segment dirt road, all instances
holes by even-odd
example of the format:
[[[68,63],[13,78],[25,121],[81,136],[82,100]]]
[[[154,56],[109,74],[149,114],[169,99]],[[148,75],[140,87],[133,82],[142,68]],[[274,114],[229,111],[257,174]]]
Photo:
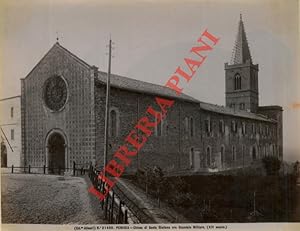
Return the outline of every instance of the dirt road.
[[[42,224],[96,224],[107,223],[102,219],[103,213],[100,208],[99,203],[87,190],[88,187],[86,179],[79,177],[65,176],[43,175],[15,174],[1,174],[1,193],[2,197],[1,201],[2,205],[2,223],[19,223]]]

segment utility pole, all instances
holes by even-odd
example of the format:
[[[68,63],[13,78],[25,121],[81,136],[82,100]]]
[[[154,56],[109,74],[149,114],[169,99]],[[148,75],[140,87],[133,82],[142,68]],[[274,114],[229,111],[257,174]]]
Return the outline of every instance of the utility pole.
[[[108,133],[109,119],[110,101],[110,84],[111,66],[111,61],[112,53],[111,55],[112,45],[112,41],[110,38],[109,43],[109,51],[108,55],[109,55],[108,65],[108,69],[106,87],[106,101],[105,120],[105,127],[104,146],[104,166],[103,170],[104,176],[106,176],[105,167],[107,163],[108,145],[109,147],[108,143],[109,137],[108,138],[109,132]]]
[[[253,217],[254,220],[257,221],[258,217],[264,216],[256,209],[256,191],[254,191],[253,196],[253,212],[250,213],[250,216]]]
[[[256,214],[256,193],[254,190],[254,194],[253,197],[254,195],[253,202],[253,206],[254,204],[253,208],[253,210],[254,208],[253,213]]]

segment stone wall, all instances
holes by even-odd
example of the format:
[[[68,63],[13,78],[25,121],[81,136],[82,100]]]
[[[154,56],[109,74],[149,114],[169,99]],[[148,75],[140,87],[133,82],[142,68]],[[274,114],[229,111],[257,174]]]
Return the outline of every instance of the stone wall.
[[[276,148],[277,142],[277,133],[276,131],[277,123],[267,121],[250,119],[207,111],[200,109],[199,103],[193,103],[177,100],[172,108],[168,111],[168,115],[162,124],[162,134],[159,136],[154,132],[133,162],[127,172],[135,172],[137,168],[150,167],[156,165],[169,172],[191,171],[193,172],[223,170],[248,166],[253,164],[266,155],[279,155]],[[119,116],[119,135],[116,137],[110,137],[109,144],[109,150],[108,161],[118,147],[125,143],[124,139],[134,127],[139,118],[143,116],[146,110],[149,105],[155,106],[155,96],[143,94],[112,88],[111,91],[111,108],[117,111]],[[95,89],[96,139],[96,150],[99,166],[103,166],[103,159],[105,100],[105,94],[106,90],[105,86],[98,83]],[[206,120],[211,120],[211,132],[206,132]],[[221,147],[225,148],[223,162],[221,160]],[[224,124],[224,131],[221,132],[219,126],[221,120]],[[208,161],[207,148],[211,149],[210,161]],[[232,129],[232,123],[236,123],[236,133]],[[235,149],[235,158],[233,158],[233,149]],[[243,133],[243,126],[246,128]]]

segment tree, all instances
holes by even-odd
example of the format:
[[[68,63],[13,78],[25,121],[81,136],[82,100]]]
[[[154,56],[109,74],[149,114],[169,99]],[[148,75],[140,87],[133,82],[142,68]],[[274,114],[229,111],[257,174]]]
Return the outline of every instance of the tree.
[[[278,175],[281,167],[282,162],[276,157],[274,156],[267,156],[262,159],[262,160],[264,167],[266,171],[267,175]]]
[[[300,175],[299,174],[299,165],[300,167],[299,161],[296,161],[293,165],[293,174],[296,176]]]

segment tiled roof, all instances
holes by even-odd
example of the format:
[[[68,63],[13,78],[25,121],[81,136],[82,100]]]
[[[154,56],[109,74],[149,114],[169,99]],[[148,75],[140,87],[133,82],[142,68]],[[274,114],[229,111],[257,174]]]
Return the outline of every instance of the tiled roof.
[[[198,103],[199,101],[190,96],[189,96],[185,94],[178,95],[172,90],[171,89],[164,86],[159,85],[146,82],[145,81],[137,80],[130,78],[113,74],[111,74],[111,80],[110,78],[111,86],[114,87],[126,90],[138,92],[152,94],[150,95],[164,96],[177,99]],[[98,78],[101,82],[101,83],[105,84],[107,80],[107,73],[99,71]]]
[[[203,110],[214,112],[216,113],[239,117],[251,119],[264,121],[271,122],[276,122],[276,121],[265,116],[264,115],[252,113],[247,111],[234,109],[227,107],[213,104],[202,102],[200,102],[200,108]]]
[[[252,62],[252,60],[245,31],[244,26],[242,19],[242,17],[240,14],[240,19],[239,24],[238,31],[236,39],[235,44],[233,51],[232,58],[230,63],[233,64],[242,64],[247,62],[248,59],[251,64]]]
[[[251,113],[246,111],[236,110],[226,107],[218,105],[202,102],[192,97],[182,93],[179,97],[174,91],[164,86],[159,85],[150,83],[143,81],[130,78],[114,74],[111,74],[111,86],[117,88],[137,92],[149,94],[153,95],[162,96],[178,99],[190,102],[199,103],[201,109],[217,113],[257,120],[272,122],[276,122],[274,119],[270,119],[263,115]],[[68,50],[60,45],[61,44],[56,43],[53,47],[58,47],[66,52],[75,59],[81,63],[82,63],[90,68],[94,68]],[[106,82],[106,78],[107,74],[106,72],[98,71],[98,75],[97,79],[103,84],[107,83]]]

